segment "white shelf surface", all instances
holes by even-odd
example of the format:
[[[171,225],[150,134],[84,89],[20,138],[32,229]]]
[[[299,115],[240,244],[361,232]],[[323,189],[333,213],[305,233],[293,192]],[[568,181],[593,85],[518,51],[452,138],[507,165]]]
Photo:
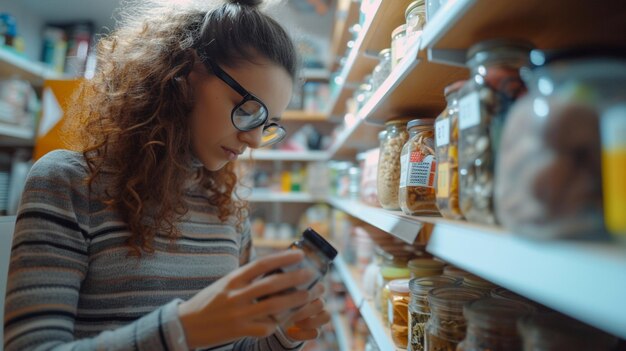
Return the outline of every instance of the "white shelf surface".
[[[334,327],[337,339],[339,351],[351,351],[350,345],[350,341],[348,332],[347,328],[348,328],[347,324],[344,319],[338,312],[331,313],[331,321]]]
[[[296,203],[309,203],[326,202],[326,199],[323,197],[315,197],[308,193],[304,192],[278,192],[267,189],[253,189],[251,195],[247,199],[248,201],[253,202],[273,202]]]
[[[0,47],[0,71],[3,76],[11,76],[15,75],[28,81],[37,86],[41,85],[45,79],[68,79],[69,77],[54,71],[50,69],[42,63],[30,61],[30,60],[6,48]]]
[[[249,148],[239,157],[240,161],[261,161],[297,161],[306,162],[325,161],[329,159],[327,151],[293,151],[271,150],[255,150],[251,153]]]
[[[34,130],[27,128],[7,124],[3,123],[0,123],[0,136],[4,136],[18,139],[22,139],[26,141],[31,141],[34,137]]]
[[[366,299],[362,293],[362,289],[360,285],[360,277],[356,274],[356,270],[348,267],[340,253],[334,260],[334,266],[340,276],[359,311],[377,345],[380,350],[391,351],[402,350],[396,348],[392,341],[389,329],[383,322],[381,315],[376,311],[372,300]]]
[[[427,248],[429,252],[458,266],[570,316],[626,339],[626,247],[613,243],[557,241],[538,241],[521,238],[500,230],[459,222],[448,222],[440,221],[435,226]]]
[[[378,228],[412,245],[423,226],[423,222],[419,218],[405,215],[399,211],[388,211],[380,208],[369,206],[355,200],[343,199],[333,197],[328,199],[329,203],[334,207],[341,210]]]

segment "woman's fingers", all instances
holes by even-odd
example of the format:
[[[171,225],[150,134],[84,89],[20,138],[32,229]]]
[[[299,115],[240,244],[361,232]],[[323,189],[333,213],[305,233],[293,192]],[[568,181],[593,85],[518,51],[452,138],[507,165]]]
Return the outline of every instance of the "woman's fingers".
[[[239,290],[234,296],[237,299],[244,302],[251,302],[257,299],[262,298],[294,288],[309,281],[313,278],[313,273],[307,269],[301,269],[293,272],[273,274],[255,281],[250,285]]]
[[[307,301],[309,295],[308,291],[295,291],[281,295],[275,295],[261,301],[249,307],[247,315],[251,318],[266,317],[270,315],[276,315],[284,313],[301,306]]]
[[[320,313],[324,310],[324,303],[321,299],[317,299],[301,308],[292,315],[289,320],[293,322],[296,322],[307,319]]]
[[[298,321],[293,325],[303,330],[319,328],[330,321],[331,317],[329,313],[325,311],[323,311],[309,318],[302,320]]]
[[[268,273],[275,271],[283,267],[301,262],[304,256],[302,250],[289,250],[273,255],[269,255],[249,263],[239,269],[231,281],[232,287],[237,288],[247,285],[257,278]]]

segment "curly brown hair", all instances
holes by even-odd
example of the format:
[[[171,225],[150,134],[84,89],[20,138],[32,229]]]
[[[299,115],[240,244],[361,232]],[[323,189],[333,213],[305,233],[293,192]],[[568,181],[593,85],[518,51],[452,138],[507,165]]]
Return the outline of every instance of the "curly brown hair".
[[[223,222],[235,217],[240,231],[247,212],[247,203],[238,198],[234,191],[238,181],[234,162],[217,171],[210,171],[202,167],[195,167],[189,123],[189,117],[193,107],[193,91],[187,78],[198,58],[209,54],[222,64],[231,65],[238,60],[250,59],[259,54],[282,66],[295,80],[296,54],[290,38],[280,25],[257,8],[258,1],[222,3],[209,10],[180,6],[157,7],[153,4],[140,10],[136,5],[126,12],[121,26],[109,35],[101,39],[98,45],[98,69],[93,79],[83,82],[76,96],[78,101],[70,112],[73,122],[68,125],[72,130],[79,126],[81,139],[76,147],[83,152],[89,168],[90,174],[87,180],[90,187],[104,174],[107,178],[107,185],[100,195],[102,202],[116,209],[128,226],[132,236],[127,241],[131,255],[141,256],[143,252],[152,253],[154,237],[158,233],[164,233],[173,239],[180,234],[174,224],[188,212],[183,197],[187,180],[196,179],[207,192],[210,203],[218,208],[218,217]]]

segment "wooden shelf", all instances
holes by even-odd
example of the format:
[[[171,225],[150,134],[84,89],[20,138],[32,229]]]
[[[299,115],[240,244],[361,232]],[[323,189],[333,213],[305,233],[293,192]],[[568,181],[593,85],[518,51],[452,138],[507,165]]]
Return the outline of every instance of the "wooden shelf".
[[[63,74],[58,73],[50,69],[42,63],[37,62],[33,62],[9,48],[4,47],[0,47],[0,77],[11,77],[16,76],[28,81],[35,86],[42,86],[45,79],[69,79],[69,77]]]
[[[322,112],[309,112],[301,110],[287,110],[282,116],[282,121],[287,121],[292,122],[290,121],[307,122],[323,122],[328,121],[327,115]]]
[[[358,22],[359,16],[359,2],[351,0],[342,0],[337,2],[339,7],[336,10],[336,18],[334,22],[333,34],[331,42],[331,50],[333,57],[341,57],[346,49],[346,45],[350,38],[349,28]],[[337,68],[337,67],[333,65],[333,70]]]
[[[475,0],[455,0],[447,3],[425,27],[422,39],[422,49],[432,49],[432,59],[451,64],[465,64],[464,52],[472,45],[483,40],[498,38],[522,39],[529,41],[541,49],[554,49],[590,45],[618,45],[623,46],[626,41],[626,22],[623,17],[626,12],[626,2],[619,0],[607,0],[591,4],[586,2],[562,0],[544,1],[540,0],[510,1]]]

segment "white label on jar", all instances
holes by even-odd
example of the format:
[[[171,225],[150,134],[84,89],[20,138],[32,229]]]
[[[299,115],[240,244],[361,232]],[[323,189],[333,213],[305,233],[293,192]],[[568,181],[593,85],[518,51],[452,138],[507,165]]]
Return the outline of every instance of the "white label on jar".
[[[409,153],[407,153],[403,155],[402,154],[400,163],[401,167],[400,178],[399,187],[404,189],[407,185],[407,176],[409,167],[410,167],[408,163],[409,161]]]
[[[481,115],[480,100],[478,92],[474,92],[464,97],[459,100],[459,128],[462,130],[475,126],[479,124],[481,119]]]
[[[414,186],[433,188],[434,186],[436,175],[436,164],[435,157],[432,155],[424,156],[420,151],[415,151],[410,154],[409,167],[407,177],[406,186],[416,187]]]
[[[388,313],[388,317],[389,325],[393,325],[393,313],[394,313],[393,309],[393,305],[390,298],[389,300],[388,298],[387,303]]]
[[[435,127],[436,146],[439,147],[447,145],[450,143],[450,121],[449,117],[444,119],[436,122]]]
[[[603,114],[600,120],[601,132],[603,146],[605,150],[626,148],[626,104],[618,104],[607,109]]]

